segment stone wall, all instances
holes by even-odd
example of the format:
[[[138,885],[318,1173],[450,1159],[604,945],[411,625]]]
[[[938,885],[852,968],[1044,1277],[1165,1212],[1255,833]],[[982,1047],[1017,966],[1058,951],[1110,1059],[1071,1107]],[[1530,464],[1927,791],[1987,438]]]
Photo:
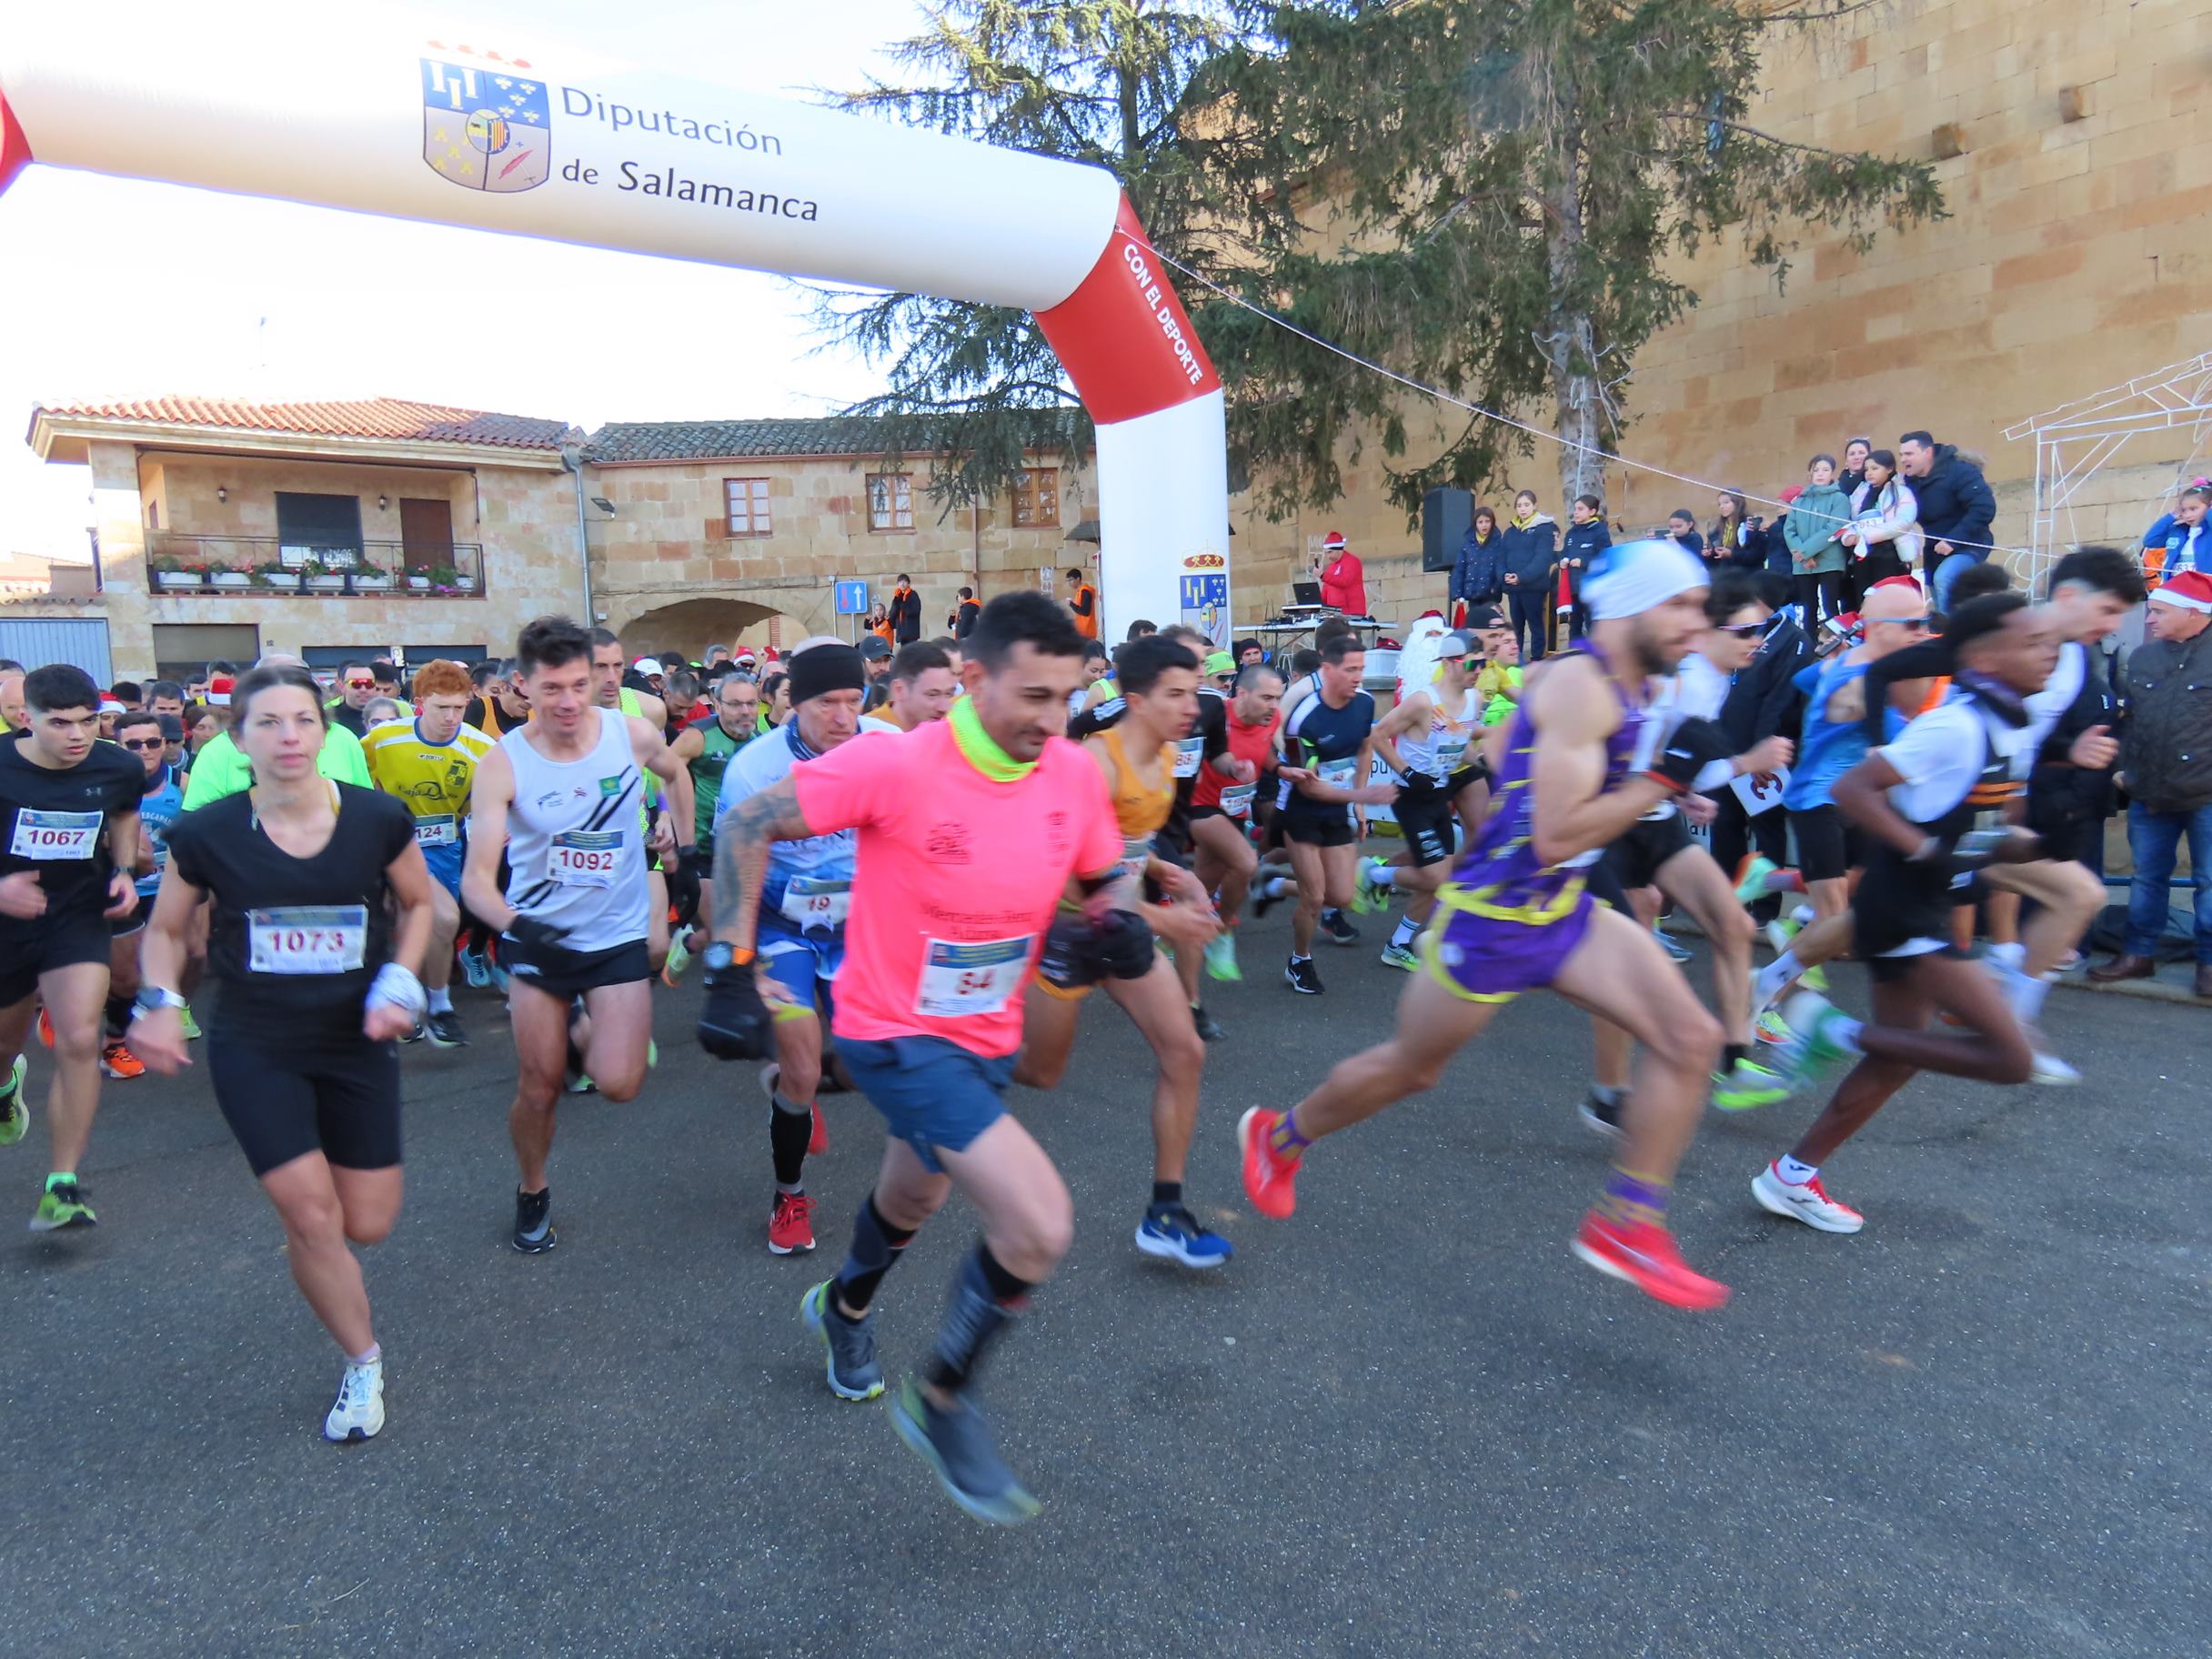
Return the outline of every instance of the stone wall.
[[[1865,255],[1836,235],[1812,236],[1782,286],[1724,240],[1679,267],[1703,303],[1645,347],[1623,394],[1631,422],[1616,447],[1654,465],[1769,497],[1803,479],[1805,458],[1861,431],[1891,447],[1902,430],[1921,427],[1984,457],[2000,506],[1996,540],[2025,545],[2033,501],[2034,447],[2002,436],[2014,423],[2212,347],[2212,0],[1891,0],[1803,35],[1778,29],[1752,126],[1793,141],[1931,158],[1938,126],[1954,126],[1964,153],[1936,164],[1950,217],[1904,234],[1884,231]],[[1240,622],[1272,612],[1322,532],[1341,528],[1367,562],[1371,610],[1396,621],[1443,599],[1445,578],[1418,574],[1419,531],[1383,499],[1378,445],[1339,447],[1348,493],[1337,505],[1271,526],[1236,501],[1232,563]],[[2193,448],[2185,430],[2137,438],[2075,499],[2060,541],[2139,539]],[[1608,481],[1608,513],[1634,534],[1655,529],[1677,506],[1711,517],[1711,492],[1616,468]],[[1494,504],[1526,485],[1562,519],[1553,448],[1541,443],[1487,492]],[[1436,405],[1409,397],[1406,466],[1421,465],[1442,447]],[[2065,89],[2076,88],[2080,119],[2064,119]],[[2212,470],[2212,451],[2198,451],[2191,471]]]
[[[928,463],[910,463],[912,530],[870,530],[866,476],[883,468],[877,459],[840,457],[781,457],[598,465],[591,469],[587,489],[614,504],[611,518],[592,509],[590,530],[595,604],[608,625],[632,640],[697,652],[709,643],[789,644],[808,633],[853,630],[834,616],[832,583],[840,579],[866,579],[872,600],[888,596],[899,573],[909,573],[921,597],[925,637],[940,630],[964,584],[984,599],[1009,589],[1037,588],[1043,573],[1075,568],[1096,570],[1095,544],[1067,542],[1066,534],[1095,511],[1095,485],[1089,468],[1060,465],[1058,527],[1016,528],[1006,502],[944,517],[927,497]],[[770,529],[765,536],[730,537],[726,525],[725,479],[768,478]],[[724,608],[700,609],[702,598],[724,602]]]
[[[497,656],[509,651],[522,623],[550,609],[581,615],[574,485],[558,466],[488,462],[469,471],[359,465],[318,460],[141,451],[134,442],[96,440],[87,445],[105,590],[97,608],[109,621],[111,650],[118,677],[149,677],[156,662],[153,627],[163,624],[248,624],[257,628],[261,649],[297,652],[308,648],[482,646]],[[317,595],[289,597],[265,591],[172,594],[150,591],[145,555],[148,536],[269,537],[276,533],[274,494],[280,489],[362,496],[364,538],[397,541],[401,497],[443,497],[453,503],[456,541],[483,544],[484,588],[478,598]],[[147,501],[159,504],[160,530],[147,529]]]

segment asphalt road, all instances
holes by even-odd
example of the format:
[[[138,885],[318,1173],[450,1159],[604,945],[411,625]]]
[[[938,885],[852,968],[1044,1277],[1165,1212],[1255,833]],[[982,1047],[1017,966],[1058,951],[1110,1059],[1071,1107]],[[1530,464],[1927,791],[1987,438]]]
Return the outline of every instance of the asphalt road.
[[[510,1251],[509,1047],[493,1000],[464,998],[475,1047],[407,1055],[408,1207],[367,1268],[387,1357],[389,1427],[372,1445],[333,1449],[317,1433],[339,1367],[285,1273],[281,1235],[196,1075],[109,1086],[85,1173],[104,1225],[75,1235],[1,1234],[0,1647],[20,1654],[2182,1654],[2207,1651],[2212,1432],[2202,1407],[2211,1285],[2203,1017],[2191,1009],[2060,991],[2048,1024],[2089,1080],[2071,1092],[1917,1081],[1830,1171],[1868,1229],[1839,1240],[1763,1214],[1745,1186],[1811,1111],[1804,1102],[1709,1122],[1686,1167],[1674,1213],[1687,1254],[1736,1290],[1717,1316],[1669,1313],[1573,1262],[1565,1242],[1604,1170],[1603,1149],[1574,1118],[1589,1048],[1579,1019],[1546,998],[1514,1008],[1435,1091],[1327,1146],[1310,1161],[1293,1222],[1264,1223],[1242,1204],[1232,1125],[1246,1105],[1291,1098],[1386,1025],[1399,980],[1363,947],[1326,956],[1327,997],[1296,1000],[1277,981],[1282,912],[1248,930],[1249,983],[1222,990],[1191,1195],[1240,1249],[1226,1271],[1198,1278],[1140,1259],[1129,1240],[1148,1191],[1147,1057],[1118,1012],[1091,1008],[1067,1087],[1013,1101],[1065,1169],[1079,1208],[1075,1249],[985,1378],[1002,1443],[1046,1507],[1026,1529],[988,1529],[956,1512],[872,1406],[833,1400],[795,1311],[804,1287],[832,1270],[880,1142],[874,1113],[851,1097],[831,1101],[832,1151],[809,1167],[824,1243],[811,1258],[768,1257],[765,1111],[749,1068],[716,1066],[688,1040],[695,990],[656,997],[663,1063],[638,1103],[567,1105],[553,1172],[561,1248],[531,1259]],[[923,1350],[970,1223],[955,1203],[909,1252],[878,1304],[892,1372]],[[0,1169],[27,1214],[45,1157],[38,1121]]]

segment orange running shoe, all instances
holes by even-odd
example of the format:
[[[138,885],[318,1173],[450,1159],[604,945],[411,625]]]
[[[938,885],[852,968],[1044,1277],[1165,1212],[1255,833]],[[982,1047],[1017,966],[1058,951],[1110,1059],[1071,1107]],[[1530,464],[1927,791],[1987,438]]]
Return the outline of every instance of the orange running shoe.
[[[811,1126],[809,1156],[819,1156],[828,1151],[830,1141],[825,1120],[818,1101],[810,1103]]]
[[[1709,1311],[1722,1306],[1731,1295],[1727,1286],[1694,1272],[1682,1258],[1668,1229],[1647,1222],[1622,1222],[1593,1211],[1586,1215],[1572,1246],[1574,1255],[1598,1271],[1626,1281],[1666,1305],[1691,1311]]]
[[[817,1245],[809,1224],[813,1200],[803,1193],[786,1193],[779,1190],[776,1196],[769,1223],[768,1247],[771,1253],[782,1255],[802,1251],[810,1252]]]
[[[1260,1213],[1272,1219],[1285,1219],[1293,1213],[1295,1203],[1294,1181],[1300,1161],[1298,1157],[1285,1157],[1277,1152],[1271,1142],[1282,1113],[1258,1108],[1249,1109],[1240,1121],[1238,1131],[1242,1155],[1243,1183],[1250,1201]]]
[[[42,1005],[37,1014],[36,1022],[37,1036],[43,1047],[51,1050],[55,1045],[55,1033],[46,1010]]]
[[[104,1045],[100,1062],[107,1078],[126,1080],[142,1076],[147,1068],[121,1041],[113,1041]]]

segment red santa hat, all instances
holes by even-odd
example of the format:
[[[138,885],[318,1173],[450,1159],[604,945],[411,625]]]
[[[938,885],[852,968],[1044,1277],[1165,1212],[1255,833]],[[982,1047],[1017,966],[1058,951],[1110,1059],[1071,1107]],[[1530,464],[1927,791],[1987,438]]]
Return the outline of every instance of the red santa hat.
[[[1921,584],[1911,575],[1900,574],[1879,580],[1871,586],[1873,589],[1898,587],[1908,588],[1917,596],[1921,591]]]
[[[1322,543],[1322,549],[1325,553],[1340,554],[1345,551],[1348,544],[1341,532],[1332,530],[1325,535]]]
[[[2202,613],[2212,613],[2212,578],[2199,571],[2190,570],[2177,574],[2150,594],[2149,600],[2153,604],[2164,603]]]

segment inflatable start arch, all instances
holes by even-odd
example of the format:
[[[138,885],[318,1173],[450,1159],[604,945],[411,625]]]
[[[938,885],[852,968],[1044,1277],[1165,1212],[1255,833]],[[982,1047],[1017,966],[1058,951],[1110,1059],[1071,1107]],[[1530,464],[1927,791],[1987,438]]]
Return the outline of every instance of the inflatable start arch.
[[[427,16],[385,14],[324,25],[319,8],[252,1],[199,5],[26,7],[0,32],[0,190],[28,161],[593,246],[1021,307],[1036,316],[1098,427],[1102,588],[1108,638],[1139,616],[1226,628],[1228,516],[1223,399],[1218,377],[1116,180],[1101,169],[789,104]]]

